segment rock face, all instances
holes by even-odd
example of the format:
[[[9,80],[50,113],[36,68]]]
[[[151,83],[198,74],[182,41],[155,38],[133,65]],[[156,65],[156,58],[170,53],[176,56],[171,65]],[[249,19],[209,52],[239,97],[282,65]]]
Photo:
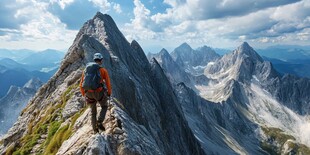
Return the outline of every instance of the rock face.
[[[129,44],[110,16],[102,14],[98,12],[93,18],[85,23],[77,35],[73,44],[68,51],[57,73],[44,85],[30,102],[15,124],[4,137],[1,144],[0,149],[2,153],[16,153],[35,154],[39,153],[54,154],[156,154],[205,154],[197,140],[190,129],[172,87],[160,66],[155,60],[151,63],[149,63],[140,45],[135,41]],[[97,52],[103,53],[103,65],[108,71],[111,79],[113,92],[113,97],[110,102],[108,111],[105,122],[106,132],[91,136],[90,113],[90,109],[85,107],[83,99],[79,91],[78,84],[83,68],[87,62],[92,61],[92,55]]]
[[[182,82],[186,83],[188,85],[192,85],[191,78],[190,80],[189,74],[186,73],[183,68],[180,67],[173,59],[166,49],[162,49],[159,53],[151,56],[149,56],[149,59],[155,58],[156,60],[160,65],[171,83],[174,84]]]
[[[194,50],[186,43],[184,43],[178,47],[171,52],[171,55],[173,59],[180,67],[185,68],[186,73],[187,72],[190,72],[191,74],[196,73],[194,74],[199,74],[202,72],[203,72],[204,67],[210,62],[214,61],[220,57],[214,50],[209,47],[205,46],[201,47],[196,50]]]
[[[35,78],[34,78],[32,79],[31,79],[22,87],[11,86],[8,92],[4,97],[0,99],[0,119],[1,127],[0,134],[2,135],[7,132],[7,131],[14,123],[16,121],[20,111],[25,108],[28,102],[35,94],[38,88],[42,85],[41,81]]]
[[[309,97],[310,91],[310,80],[307,78],[302,78],[287,74],[282,77],[277,78],[272,81],[268,82],[274,84],[270,86],[267,82],[267,84],[265,84],[266,90],[267,89],[280,101],[286,106],[291,109],[295,111],[297,113],[301,115],[309,115],[310,113],[310,105],[309,100],[310,102],[310,95]]]
[[[187,68],[194,68],[194,66],[188,59],[193,51],[188,45],[184,44],[179,47],[183,47],[182,55],[174,61],[163,61],[168,55],[161,52],[155,56],[165,72],[170,81],[172,82],[180,104],[191,129],[205,151],[212,154],[269,154],[276,153],[280,154],[282,150],[305,154],[309,151],[310,141],[303,135],[310,135],[308,131],[302,128],[310,122],[304,117],[309,117],[309,106],[308,83],[310,80],[288,75],[281,77],[273,68],[271,63],[263,60],[248,43],[244,43],[235,50],[212,62],[205,60],[204,64],[207,64],[203,73],[196,72],[192,72]],[[185,71],[190,82],[180,80],[179,74]],[[168,67],[176,65],[178,73]],[[291,149],[287,144],[289,143],[297,147]],[[303,148],[308,151],[300,151]]]

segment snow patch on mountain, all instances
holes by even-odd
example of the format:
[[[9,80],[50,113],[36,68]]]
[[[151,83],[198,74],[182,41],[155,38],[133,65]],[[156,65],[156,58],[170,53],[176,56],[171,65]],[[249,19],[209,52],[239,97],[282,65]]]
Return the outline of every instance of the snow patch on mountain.
[[[295,137],[298,142],[306,145],[310,148],[310,122],[306,116],[302,116],[297,114],[290,109],[284,106],[272,97],[272,95],[267,91],[260,87],[257,77],[253,76],[252,82],[249,88],[244,88],[247,92],[249,101],[248,107],[249,111],[252,115],[251,119],[255,122],[259,123],[261,126],[265,126],[279,128],[286,133]]]
[[[227,90],[232,89],[226,86],[230,86],[232,81],[231,80],[235,79],[234,73],[235,71],[236,70],[232,67],[227,70],[225,70],[223,69],[218,72],[212,74],[207,72],[205,72],[204,76],[206,76],[209,80],[210,78],[209,82],[201,85],[195,85],[195,88],[199,91],[199,95],[205,99],[214,102],[219,102],[227,100],[228,96],[229,98],[230,92]],[[208,66],[212,66],[213,62],[212,62],[207,65]]]

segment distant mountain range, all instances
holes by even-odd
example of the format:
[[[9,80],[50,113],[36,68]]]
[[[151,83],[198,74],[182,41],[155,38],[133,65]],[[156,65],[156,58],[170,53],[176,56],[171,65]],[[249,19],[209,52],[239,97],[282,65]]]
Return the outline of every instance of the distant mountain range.
[[[24,85],[26,82],[35,77],[39,79],[43,82],[47,82],[47,80],[53,75],[48,73],[37,71],[28,71],[22,68],[10,69],[4,68],[0,74],[0,83],[1,87],[0,92],[0,98],[6,94],[9,89],[12,85],[20,87]]]
[[[55,50],[48,49],[48,50],[43,51],[34,53],[20,60],[20,63],[31,66],[32,67],[36,70],[40,70],[48,68],[53,68],[50,70],[55,69],[52,67],[56,67],[59,66],[60,63],[65,54],[66,53]]]
[[[35,51],[25,49],[17,50],[4,49],[0,49],[0,59],[3,58],[9,58],[14,60],[17,61],[21,60],[35,53]]]
[[[22,109],[25,107],[28,102],[35,94],[37,90],[42,84],[47,82],[53,75],[58,69],[61,61],[66,53],[58,51],[49,49],[44,51],[38,52],[27,50],[10,50],[0,49],[0,87],[1,85],[0,94],[0,135],[6,133],[9,128],[13,125]]]
[[[305,60],[309,59],[310,61],[310,48],[301,46],[272,46],[265,49],[258,49],[257,51],[260,55],[271,58],[279,59],[284,61],[301,60]]]
[[[308,46],[303,46],[283,45],[280,45],[276,46],[272,46],[265,49],[258,49],[257,52],[266,60],[272,62],[272,63],[277,71],[278,71],[282,74],[293,74],[302,77],[306,77],[310,78],[310,69],[309,71],[310,63],[310,47]]]
[[[23,60],[28,60],[32,57],[36,58],[42,56],[40,57],[49,56],[47,55],[51,56],[51,58],[45,57],[50,60],[52,57],[52,59],[56,57],[57,59],[57,55],[61,55],[64,56],[65,52],[57,50],[52,49],[48,49],[41,51],[36,51],[25,49],[16,50],[6,49],[0,49],[0,59],[3,58],[9,58],[14,60],[18,62],[23,62]],[[40,59],[39,61],[41,61]]]
[[[271,62],[276,70],[282,75],[287,74],[293,74],[302,77],[306,77],[310,78],[310,70],[307,68],[310,68],[310,46],[285,45],[278,45],[274,46],[271,46],[267,48],[263,49],[257,49],[257,52],[263,59]],[[232,50],[217,48],[212,49],[217,53],[221,55],[227,54],[228,53],[232,51]]]
[[[279,59],[271,58],[270,58],[263,56],[263,59],[267,61],[270,61],[273,65],[277,71],[283,75],[286,74],[291,74],[296,75],[302,77],[306,77],[310,78],[310,59],[297,59],[284,61]]]
[[[10,88],[7,93],[3,98],[0,98],[0,136],[7,132],[7,131],[13,124],[17,119],[17,118],[21,111],[26,106],[28,102],[35,94],[38,88],[43,84],[40,80],[36,78],[32,78],[25,84],[21,87],[14,86],[10,86]]]
[[[20,87],[24,85],[26,82],[35,77],[40,79],[42,82],[46,82],[57,70],[63,57],[64,57],[65,53],[60,51],[54,50],[49,49],[44,51],[38,52],[27,50],[12,50],[0,49],[0,64],[0,84],[2,88],[0,91],[0,98],[6,94],[9,89],[12,85]]]
[[[49,49],[39,52],[35,52],[27,50],[28,51],[13,51],[0,49],[0,65],[4,66],[11,69],[14,68],[23,68],[30,71],[37,70],[41,70],[45,71],[49,68],[52,68],[49,70],[53,70],[55,67],[59,66],[60,62],[64,56],[65,54],[66,53],[60,51]]]

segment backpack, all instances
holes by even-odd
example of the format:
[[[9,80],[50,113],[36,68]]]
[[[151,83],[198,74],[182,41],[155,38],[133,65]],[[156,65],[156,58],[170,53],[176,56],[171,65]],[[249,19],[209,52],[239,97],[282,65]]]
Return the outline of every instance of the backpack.
[[[102,87],[102,84],[100,83],[101,79],[100,71],[98,70],[102,67],[96,63],[92,62],[87,64],[85,69],[84,72],[84,80],[82,84],[82,86],[84,89],[85,90],[95,90],[100,87]]]

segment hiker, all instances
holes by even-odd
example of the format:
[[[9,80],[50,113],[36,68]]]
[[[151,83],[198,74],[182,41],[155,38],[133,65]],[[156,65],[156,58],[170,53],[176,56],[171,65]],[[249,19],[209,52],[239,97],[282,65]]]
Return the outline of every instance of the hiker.
[[[94,133],[98,133],[99,129],[104,131],[105,129],[103,125],[103,123],[108,106],[108,97],[110,100],[111,93],[112,93],[110,81],[108,73],[106,69],[102,67],[101,66],[103,62],[103,56],[99,53],[95,53],[93,58],[94,62],[91,62],[87,63],[86,67],[82,75],[80,82],[80,89],[81,93],[85,98],[88,105],[90,105],[91,111],[91,119],[92,127],[94,131]],[[102,109],[101,110],[99,116],[97,121],[97,111],[96,104],[98,101]]]

